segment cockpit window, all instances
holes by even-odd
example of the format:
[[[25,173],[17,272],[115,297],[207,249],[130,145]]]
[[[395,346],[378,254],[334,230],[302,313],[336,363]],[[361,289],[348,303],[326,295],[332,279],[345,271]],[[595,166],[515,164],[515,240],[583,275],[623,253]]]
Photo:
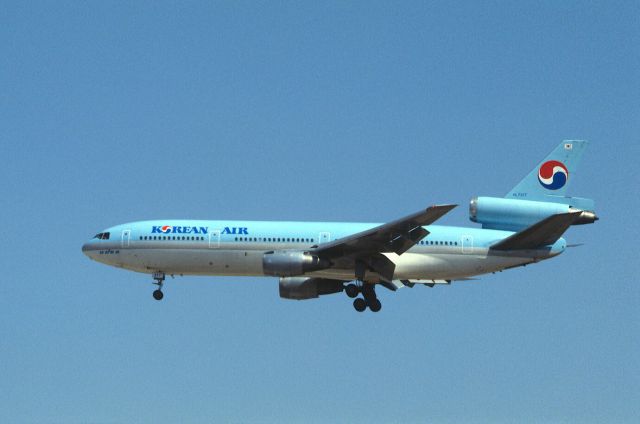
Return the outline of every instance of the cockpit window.
[[[98,233],[94,238],[95,238],[103,240],[108,240],[110,237],[110,233],[108,232]]]

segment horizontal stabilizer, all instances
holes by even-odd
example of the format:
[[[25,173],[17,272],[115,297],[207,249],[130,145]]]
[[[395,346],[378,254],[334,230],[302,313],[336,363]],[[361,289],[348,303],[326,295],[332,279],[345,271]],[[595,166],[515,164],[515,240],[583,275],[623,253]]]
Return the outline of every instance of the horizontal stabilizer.
[[[579,219],[582,213],[580,211],[566,213],[556,214],[544,219],[533,225],[502,240],[490,247],[494,250],[517,250],[534,249],[555,243],[570,226]]]

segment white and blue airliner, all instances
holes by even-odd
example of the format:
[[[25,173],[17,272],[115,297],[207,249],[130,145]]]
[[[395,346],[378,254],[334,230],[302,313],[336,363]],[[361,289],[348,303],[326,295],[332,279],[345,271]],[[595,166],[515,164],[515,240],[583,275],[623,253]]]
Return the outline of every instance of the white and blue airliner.
[[[162,288],[166,275],[247,276],[279,277],[279,293],[282,298],[303,300],[344,291],[353,301],[354,308],[361,312],[368,308],[375,313],[382,308],[375,289],[379,285],[394,291],[404,286],[447,284],[457,280],[469,280],[476,276],[534,263],[557,256],[566,249],[567,244],[562,235],[572,225],[592,223],[597,220],[593,200],[566,196],[566,189],[588,142],[580,140],[567,140],[562,143],[503,198],[477,197],[470,201],[470,220],[481,224],[481,228],[442,226],[432,224],[457,205],[436,205],[389,223],[292,222],[196,220],[171,219],[133,222],[107,228],[83,245],[82,250],[88,257],[105,264],[151,275],[158,288],[152,293],[155,300],[163,299]]]

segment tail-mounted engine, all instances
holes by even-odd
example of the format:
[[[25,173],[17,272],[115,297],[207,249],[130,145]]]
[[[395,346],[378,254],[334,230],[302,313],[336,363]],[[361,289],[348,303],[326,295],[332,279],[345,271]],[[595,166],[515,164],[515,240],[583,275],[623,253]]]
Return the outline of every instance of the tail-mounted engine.
[[[471,200],[469,209],[471,221],[482,224],[482,228],[516,231],[526,228],[554,214],[582,211],[580,218],[574,225],[593,223],[598,219],[594,212],[579,207],[575,207],[570,203],[559,203],[488,197],[476,197]],[[562,198],[568,202],[575,201],[576,205],[584,206],[590,202],[593,209],[593,203],[590,199],[570,198]]]

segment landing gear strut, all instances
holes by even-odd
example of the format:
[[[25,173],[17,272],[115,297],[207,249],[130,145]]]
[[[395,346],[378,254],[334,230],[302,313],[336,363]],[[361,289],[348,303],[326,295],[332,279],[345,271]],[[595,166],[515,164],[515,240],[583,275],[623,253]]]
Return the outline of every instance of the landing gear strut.
[[[159,301],[159,300],[163,299],[164,296],[162,290],[163,283],[165,279],[165,274],[162,272],[156,272],[152,274],[155,281],[153,284],[157,285],[159,287],[153,293],[154,300],[155,299]]]
[[[380,311],[382,306],[375,293],[375,285],[370,283],[365,283],[360,286],[352,283],[345,287],[345,292],[349,297],[356,298],[353,303],[354,309],[359,312],[363,312],[368,307],[372,312],[376,312]],[[357,297],[359,293],[362,293],[363,297]]]

